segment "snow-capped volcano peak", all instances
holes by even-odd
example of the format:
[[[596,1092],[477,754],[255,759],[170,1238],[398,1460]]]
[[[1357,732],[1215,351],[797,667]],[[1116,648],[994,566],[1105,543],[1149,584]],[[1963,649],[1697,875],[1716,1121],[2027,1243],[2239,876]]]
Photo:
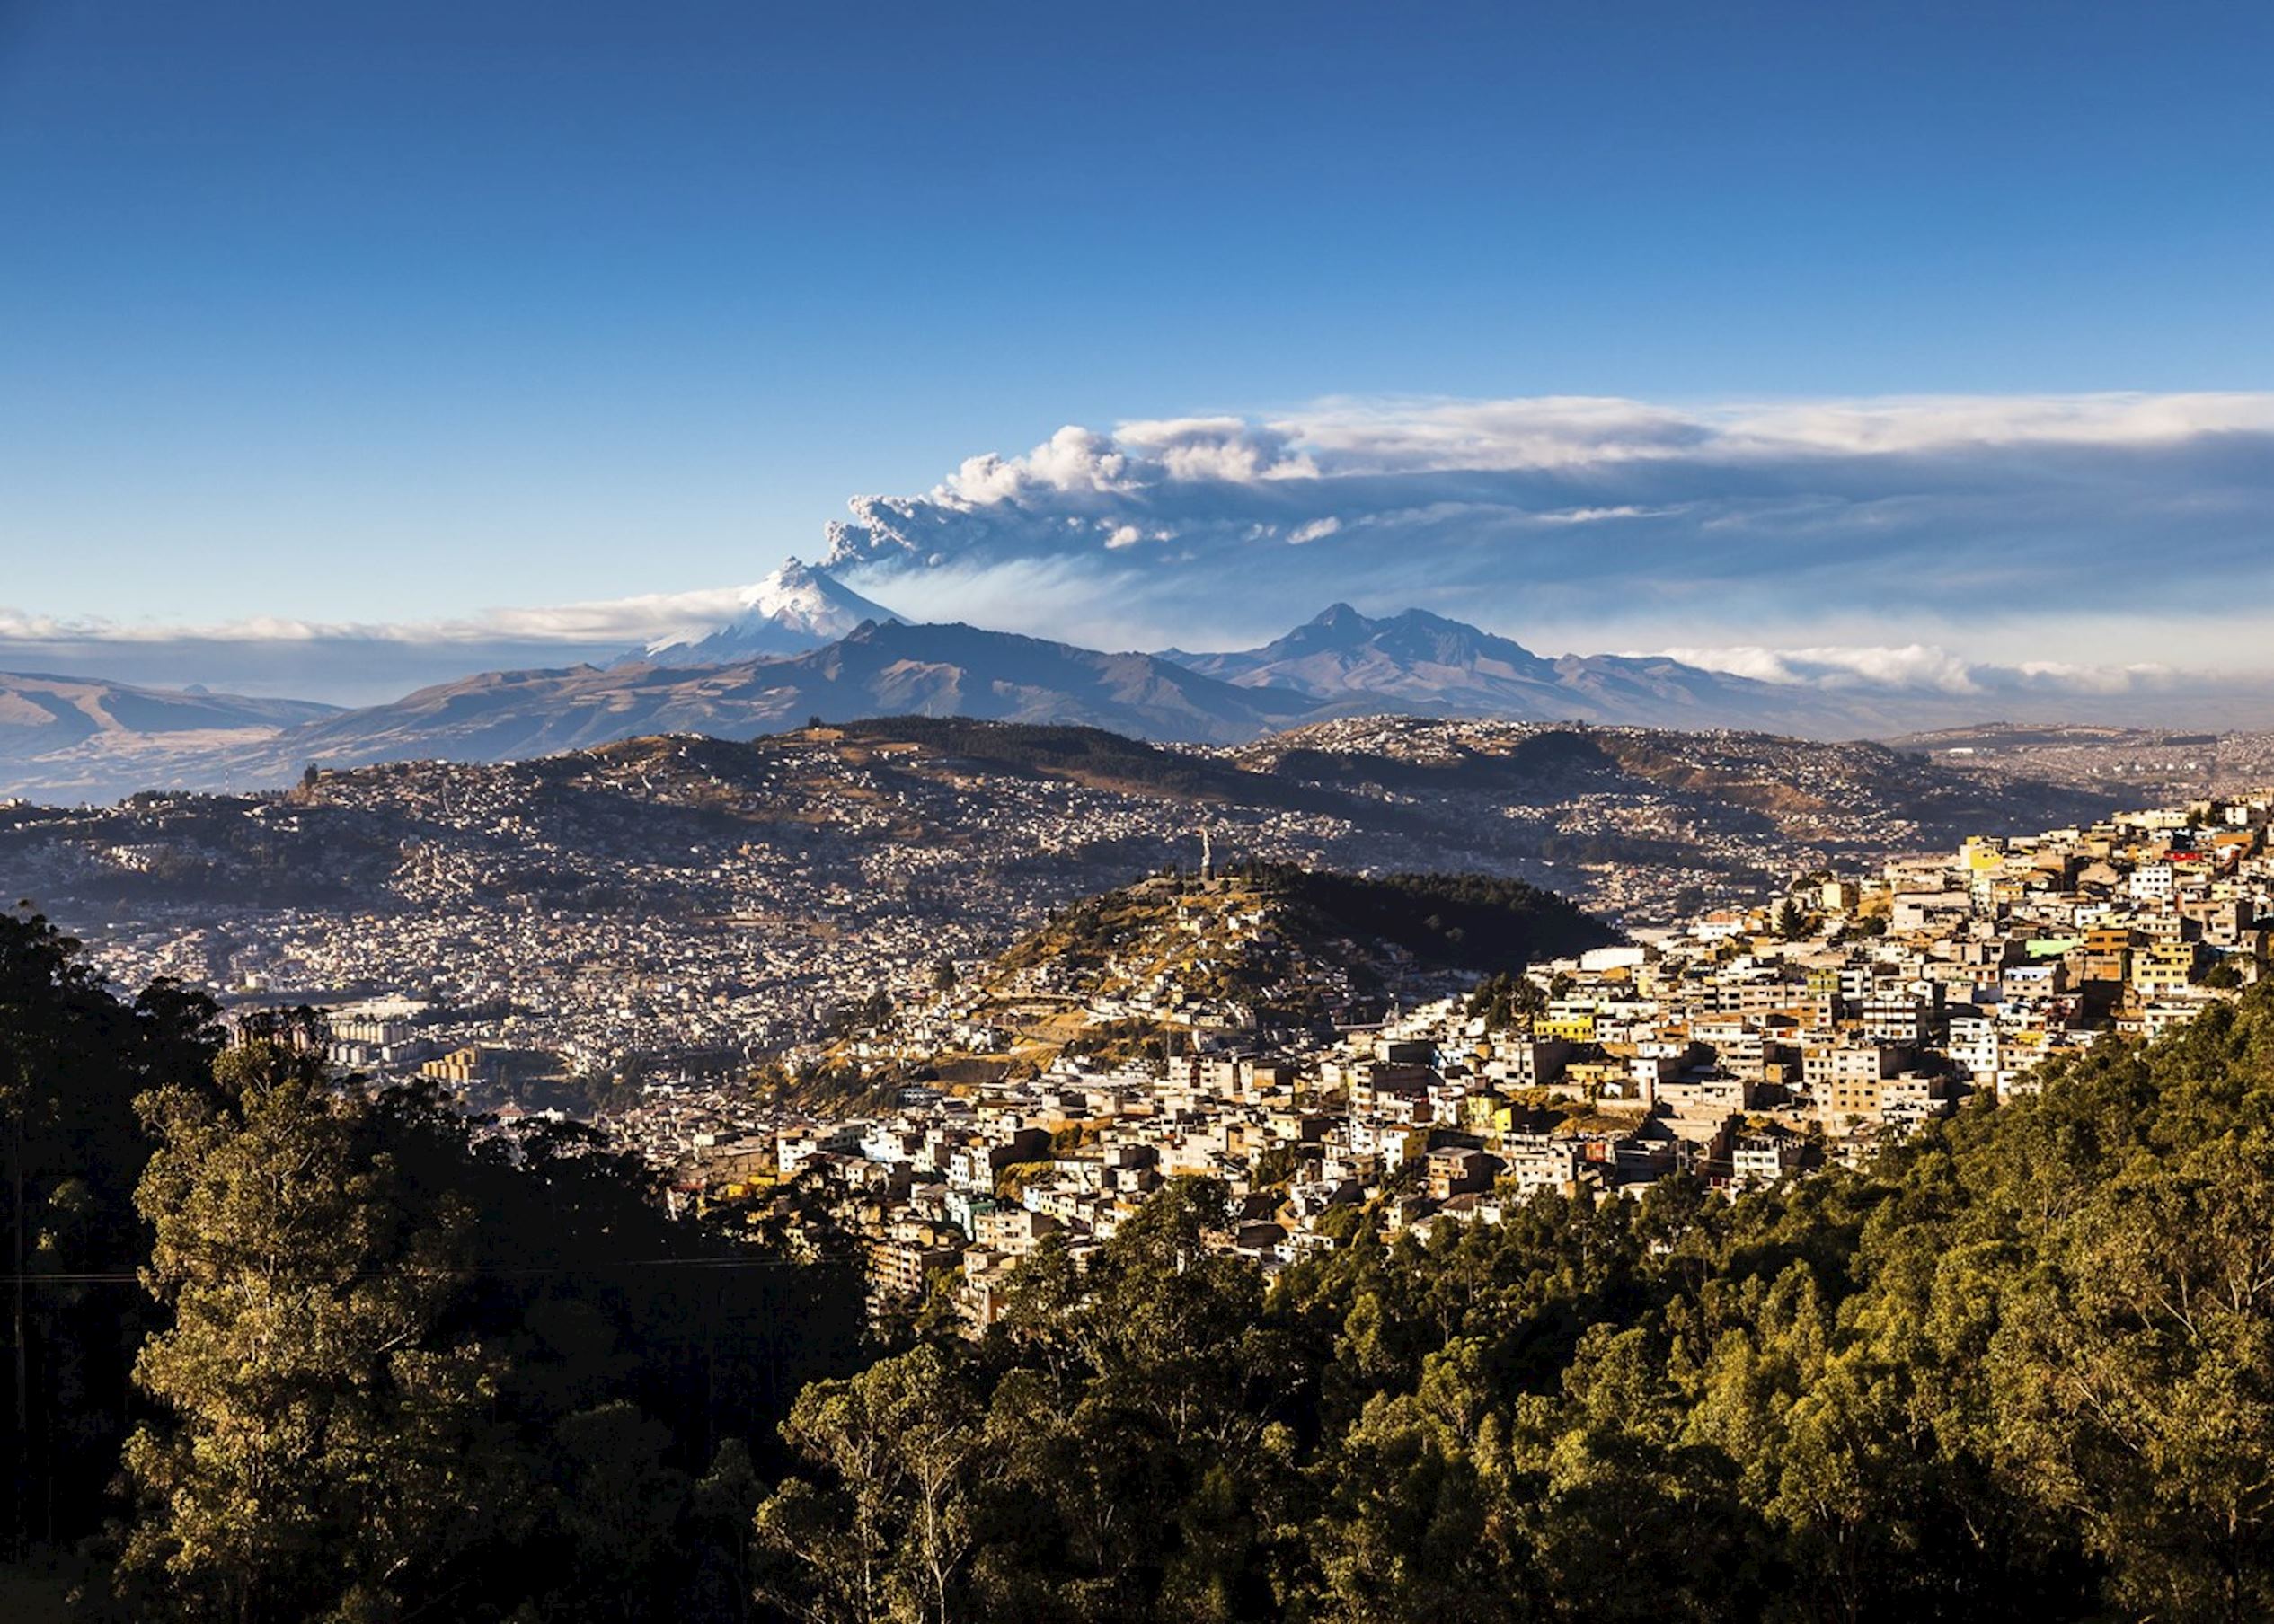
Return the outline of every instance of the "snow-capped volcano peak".
[[[891,612],[845,587],[827,573],[792,557],[770,575],[739,593],[740,612],[705,637],[668,639],[644,649],[644,658],[657,663],[675,666],[723,664],[759,658],[796,654],[840,638],[867,621],[895,620]]]
[[[835,640],[865,621],[892,618],[888,611],[841,585],[828,575],[792,557],[765,579],[745,589],[741,596],[742,611],[728,630],[762,622],[822,640]]]

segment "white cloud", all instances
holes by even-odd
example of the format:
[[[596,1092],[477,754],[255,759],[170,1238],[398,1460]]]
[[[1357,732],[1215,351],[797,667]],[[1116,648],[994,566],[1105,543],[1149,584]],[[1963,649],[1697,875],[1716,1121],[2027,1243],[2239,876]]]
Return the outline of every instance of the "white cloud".
[[[324,622],[266,616],[201,624],[113,621],[99,617],[59,618],[0,606],[0,643],[54,642],[137,644],[190,640],[225,642],[295,642],[327,640],[433,644],[516,642],[624,645],[666,631],[714,627],[738,610],[748,588],[728,587],[544,606],[492,608],[458,618],[408,622]]]
[[[1703,423],[1678,410],[1615,398],[1566,396],[1486,401],[1330,399],[1283,418],[1273,426],[1292,445],[1302,446],[1329,473],[1569,468],[1594,463],[1677,455],[1698,445],[1711,432]]]
[[[857,498],[828,534],[830,564],[860,572],[884,596],[951,562],[969,582],[1015,561],[1055,560],[1098,570],[1100,604],[1162,613],[1153,631],[1172,640],[1190,620],[1242,607],[1262,636],[1338,598],[1379,612],[1417,605],[1485,621],[1519,636],[1537,623],[1590,628],[1596,648],[1635,641],[1624,629],[1687,619],[1693,643],[1760,645],[1759,628],[1871,616],[1889,624],[2007,625],[2022,636],[2087,615],[2117,593],[2133,614],[2106,652],[2111,664],[2181,657],[2190,619],[2274,587],[2274,393],[2098,394],[1661,404],[1612,398],[1328,400],[1260,419],[1211,417],[1126,423],[1110,432],[1068,427],[1025,455],[980,456],[925,496]],[[1022,630],[1049,630],[1007,589],[983,617]],[[1168,534],[1175,549],[1138,548],[1135,540]]]
[[[2146,445],[2218,433],[2274,433],[2274,393],[2096,393],[2044,396],[1939,396],[1728,403],[1682,409],[1609,397],[1540,397],[1499,401],[1333,399],[1287,415],[1272,424],[1287,444],[1314,455],[1325,472],[1339,473],[1577,467],[1597,463],[1701,455],[1731,460],[1799,454],[1879,455],[2031,444],[2080,446]]]
[[[1558,512],[1543,512],[1533,516],[1537,522],[1544,524],[1593,524],[1610,520],[1629,519],[1667,516],[1679,510],[1650,508],[1629,504],[1615,507],[1581,508]]]
[[[2160,664],[2096,666],[2039,660],[2009,666],[1970,659],[1940,646],[1916,643],[1900,646],[1841,645],[1789,648],[1752,645],[1659,649],[1650,652],[1684,663],[1783,686],[1806,686],[1823,690],[1980,696],[2048,694],[2115,695],[2202,686],[2216,680],[2208,674],[2182,674]]]
[[[711,631],[736,614],[746,589],[729,587],[545,606],[497,608],[459,617],[417,622],[334,622],[263,617],[206,623],[167,623],[43,615],[0,606],[0,670],[58,672],[162,686],[200,684],[218,689],[363,703],[392,699],[417,686],[486,670],[558,666],[612,658],[633,648]]]
[[[1905,647],[1832,647],[1778,649],[1753,645],[1666,649],[1650,651],[1688,664],[1781,685],[1832,688],[1860,685],[1951,693],[1980,693],[1970,664],[1945,649],[1915,643]]]
[[[1725,408],[1715,414],[1729,445],[1772,455],[1802,447],[1834,453],[1873,455],[2020,445],[2137,446],[2223,433],[2274,434],[2274,395],[2242,393],[2159,394],[2107,393],[2043,397],[1932,397]]]

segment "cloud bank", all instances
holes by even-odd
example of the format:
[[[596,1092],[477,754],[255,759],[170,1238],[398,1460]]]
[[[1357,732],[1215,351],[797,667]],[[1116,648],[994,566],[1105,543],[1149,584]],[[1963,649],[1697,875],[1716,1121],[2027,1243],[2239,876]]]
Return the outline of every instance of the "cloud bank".
[[[2101,664],[2143,664],[2200,649],[2189,620],[2259,602],[2274,581],[2274,393],[2109,394],[2039,397],[1965,397],[1669,406],[1618,399],[1328,401],[1273,419],[1213,417],[1127,422],[1108,432],[1069,426],[1023,455],[976,455],[923,496],[854,498],[850,519],[829,526],[827,563],[919,613],[932,591],[963,605],[995,601],[997,624],[1017,620],[1035,579],[1049,580],[1047,611],[1143,641],[1209,642],[1266,635],[1336,597],[1377,611],[1419,604],[1524,638],[1548,626],[1615,647],[1648,630],[1656,646],[1774,644],[1825,625],[1969,630],[2074,646],[2089,620]]]
[[[608,659],[652,642],[708,632],[740,611],[743,588],[725,587],[547,606],[500,608],[429,622],[382,623],[259,617],[205,625],[166,624],[40,614],[0,605],[0,669],[100,677],[157,687],[202,686],[262,695],[304,697],[354,705],[386,702],[420,686],[488,670],[554,666]]]
[[[1636,650],[1781,686],[1810,688],[1832,693],[1846,691],[1968,697],[2184,693],[2213,681],[2215,673],[2181,672],[2162,665],[2095,666],[2041,660],[2013,666],[1967,659],[1944,647],[1917,643],[1902,646],[1834,646],[1787,649],[1751,646]]]

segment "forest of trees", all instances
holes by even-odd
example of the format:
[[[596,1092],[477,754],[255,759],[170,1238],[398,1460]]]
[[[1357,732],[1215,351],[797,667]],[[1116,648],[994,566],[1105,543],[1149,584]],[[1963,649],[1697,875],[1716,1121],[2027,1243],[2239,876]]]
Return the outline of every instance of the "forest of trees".
[[[1535,1199],[1494,1225],[1385,1241],[1354,1214],[1352,1244],[1271,1281],[1207,1243],[1225,1215],[1221,1186],[1172,1183],[1080,1269],[1049,1246],[1022,1268],[1007,1318],[973,1342],[936,1299],[885,1337],[857,1344],[848,1275],[662,1218],[646,1175],[578,1133],[486,1139],[427,1096],[346,1089],[324,1076],[290,1028],[225,1051],[203,1002],[162,987],[121,1004],[43,926],[0,925],[0,1048],[11,1256],[8,1533],[16,1553],[83,1551],[86,1616],[167,1620],[1288,1620],[2264,1619],[2274,1605],[2274,993],[2258,989],[2147,1048],[2110,1041],[2006,1107],[1980,1102],[1859,1172],[1832,1171],[1734,1202],[1677,1179],[1634,1201]]]
[[[863,1335],[859,1279],[844,1263],[804,1264],[664,1213],[651,1171],[573,1125],[491,1136],[421,1090],[365,1090],[328,1076],[307,1028],[288,1017],[261,1039],[224,1048],[210,1002],[162,984],[128,1005],[107,993],[70,944],[39,920],[0,914],[0,1103],[11,1305],[7,1339],[5,1549],[18,1567],[82,1574],[78,1612],[86,1618],[195,1620],[744,1620],[752,1617],[751,1521],[765,1482],[791,1459],[777,1425],[814,1378],[857,1368]]]
[[[1031,1262],[1010,1316],[981,1343],[928,1342],[801,1395],[785,1432],[804,1463],[758,1513],[760,1590],[793,1618],[1443,1620],[1734,1619],[2265,1619],[2274,1609],[2274,996],[2260,992],[2146,1050],[2111,1041],[2009,1107],[1980,1103],[1863,1173],[1834,1172],[1731,1202],[1682,1181],[1661,1181],[1641,1202],[1535,1199],[1504,1223],[1387,1244],[1368,1235],[1265,1286],[1252,1267],[1207,1249],[1223,1192],[1189,1181],[1156,1196],[1081,1278],[1051,1249]]]
[[[1247,871],[1314,916],[1314,929],[1347,933],[1359,940],[1394,942],[1428,964],[1482,972],[1517,972],[1536,960],[1566,956],[1624,940],[1621,932],[1559,895],[1512,878],[1484,874],[1398,873],[1367,878],[1284,864],[1249,864]]]

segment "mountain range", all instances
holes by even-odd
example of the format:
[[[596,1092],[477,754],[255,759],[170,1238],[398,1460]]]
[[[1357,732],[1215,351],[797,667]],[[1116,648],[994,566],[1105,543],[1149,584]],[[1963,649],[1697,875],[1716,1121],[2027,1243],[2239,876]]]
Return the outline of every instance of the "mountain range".
[[[1826,703],[1812,691],[1776,685],[1660,658],[1606,655],[1544,658],[1512,640],[1416,608],[1383,620],[1368,618],[1345,604],[1336,604],[1314,619],[1259,649],[1208,654],[1166,650],[1162,657],[1237,686],[1297,693],[1332,708],[1526,720],[1583,720],[1670,726],[1740,726],[1833,734],[1855,731],[1855,710]]]
[[[100,799],[146,784],[212,783],[212,763],[336,713],[335,707],[307,702],[146,687],[82,677],[33,674],[0,674],[0,796],[31,792]]]
[[[1754,729],[1821,737],[1853,737],[1926,725],[1918,702],[1774,684],[1660,658],[1607,655],[1544,658],[1507,639],[1419,609],[1376,620],[1341,604],[1264,647],[1233,652],[1108,652],[962,624],[905,622],[818,570],[794,561],[743,594],[739,612],[712,632],[633,651],[606,665],[485,673],[422,689],[390,703],[344,711],[296,702],[170,692],[75,678],[0,676],[0,794],[100,800],[143,788],[276,787],[310,765],[352,766],[400,759],[516,760],[655,733],[701,733],[736,740],[782,730],[818,716],[834,722],[899,714],[1082,724],[1160,741],[1235,744],[1307,722],[1371,714]]]
[[[691,667],[646,662],[489,674],[422,690],[392,704],[346,712],[285,731],[230,762],[235,784],[288,782],[308,763],[347,767],[398,759],[518,760],[659,733],[693,733],[741,740],[799,725],[815,715],[834,721],[898,714],[1080,723],[1152,738],[1234,743],[1308,717],[1315,709],[1298,695],[1235,687],[1146,654],[1110,654],[963,625],[867,621],[837,640],[792,657]]]

